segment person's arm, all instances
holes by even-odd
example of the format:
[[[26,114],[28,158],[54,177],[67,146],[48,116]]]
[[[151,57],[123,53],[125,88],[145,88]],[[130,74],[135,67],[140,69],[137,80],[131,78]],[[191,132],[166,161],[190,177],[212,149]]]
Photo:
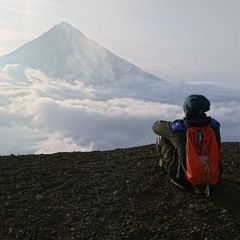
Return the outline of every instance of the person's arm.
[[[180,161],[186,169],[186,133],[187,129],[186,128],[183,120],[175,120],[172,124],[172,128],[176,142],[176,146],[178,155],[178,157]]]
[[[216,137],[217,143],[218,141],[219,151],[221,150],[221,142],[220,127],[220,123],[216,120],[213,118],[211,118],[211,125]]]
[[[176,140],[176,145],[178,156],[178,157],[180,161],[183,165],[186,170],[186,131],[180,130],[177,131],[174,131],[174,135]]]
[[[212,128],[215,134],[217,142],[218,142],[219,150],[221,150],[221,139],[220,132],[220,128],[212,127],[214,128]]]
[[[152,129],[156,134],[165,138],[171,141],[174,146],[176,146],[176,143],[174,135],[171,127],[172,123],[168,121],[160,120],[158,121],[157,121],[153,124]]]

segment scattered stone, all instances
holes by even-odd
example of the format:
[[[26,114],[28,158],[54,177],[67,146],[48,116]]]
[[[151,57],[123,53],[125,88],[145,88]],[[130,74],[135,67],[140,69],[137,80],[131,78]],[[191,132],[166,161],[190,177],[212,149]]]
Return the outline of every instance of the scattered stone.
[[[219,184],[209,197],[198,195],[188,191],[180,189],[171,183],[166,175],[159,168],[155,170],[157,155],[154,144],[127,149],[119,149],[108,151],[80,152],[16,156],[0,156],[0,239],[121,239],[187,239],[191,240],[200,239],[238,239],[239,233],[240,211],[240,193],[239,189],[240,183],[240,158],[239,143],[222,143],[222,149],[221,156],[223,160],[224,173]]]

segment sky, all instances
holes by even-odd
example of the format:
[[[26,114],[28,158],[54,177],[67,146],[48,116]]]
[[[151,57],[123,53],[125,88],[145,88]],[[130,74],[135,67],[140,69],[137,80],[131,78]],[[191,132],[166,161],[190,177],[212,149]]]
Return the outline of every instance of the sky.
[[[61,22],[66,21],[79,30],[88,37],[122,58],[159,77],[169,81],[197,83],[198,82],[211,83],[240,89],[240,0],[234,0],[129,0],[70,0],[66,1],[60,0],[0,0],[0,56],[10,53],[27,42],[31,41]]]
[[[233,0],[103,0],[70,0],[66,1],[56,0],[16,0],[0,1],[0,57],[13,51],[24,44],[38,37],[62,21],[66,21],[81,32],[118,56],[167,81],[146,81],[146,79],[121,79],[113,83],[95,85],[87,84],[80,79],[70,83],[65,79],[54,79],[37,70],[14,64],[5,65],[0,71],[0,155],[19,154],[49,153],[69,151],[86,151],[133,147],[154,143],[157,135],[150,128],[156,120],[172,121],[183,116],[183,101],[191,93],[203,94],[211,101],[211,109],[207,114],[220,121],[222,141],[240,141],[240,132],[239,65],[239,1]]]

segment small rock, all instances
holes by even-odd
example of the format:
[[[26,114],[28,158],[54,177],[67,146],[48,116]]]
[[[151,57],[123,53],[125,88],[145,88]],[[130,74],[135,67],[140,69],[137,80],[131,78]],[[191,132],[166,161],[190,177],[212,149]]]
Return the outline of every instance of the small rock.
[[[189,209],[194,209],[194,204],[189,204]]]
[[[43,198],[43,196],[41,195],[37,195],[36,200],[37,201],[41,201]]]

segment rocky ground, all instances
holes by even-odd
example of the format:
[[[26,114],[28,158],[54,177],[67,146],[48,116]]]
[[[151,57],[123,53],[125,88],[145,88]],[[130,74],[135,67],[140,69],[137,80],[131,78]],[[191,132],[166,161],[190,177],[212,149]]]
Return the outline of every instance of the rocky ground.
[[[0,156],[0,239],[87,239],[205,239],[240,239],[240,143],[222,143],[222,158],[224,166],[224,173],[216,189],[209,197],[198,195],[186,190],[181,189],[170,183],[164,172],[156,165],[157,153],[154,145],[108,151],[80,152],[17,156]]]

